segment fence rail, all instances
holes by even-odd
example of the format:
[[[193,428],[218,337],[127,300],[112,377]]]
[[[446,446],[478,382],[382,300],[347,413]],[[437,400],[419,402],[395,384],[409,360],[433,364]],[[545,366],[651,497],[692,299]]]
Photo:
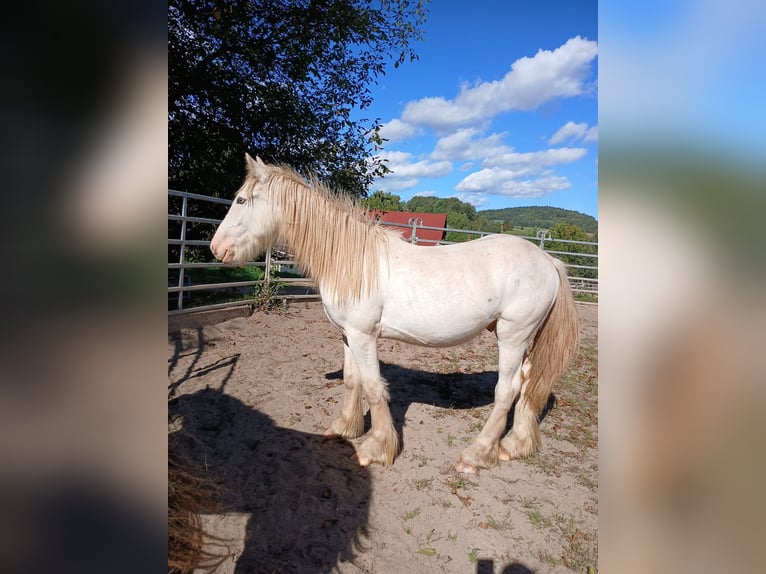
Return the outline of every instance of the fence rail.
[[[252,303],[252,297],[246,298],[243,289],[269,286],[271,281],[278,281],[282,288],[279,299],[319,299],[314,283],[310,278],[283,276],[275,279],[270,276],[273,267],[283,274],[288,269],[298,270],[298,263],[290,258],[288,253],[275,251],[266,253],[263,261],[246,262],[241,267],[254,267],[263,269],[263,279],[231,281],[204,281],[193,284],[191,274],[187,270],[231,268],[231,266],[215,261],[187,261],[188,247],[210,247],[210,238],[189,238],[189,225],[208,226],[199,234],[211,238],[215,227],[222,219],[190,215],[190,201],[212,203],[227,206],[231,205],[231,200],[168,189],[169,196],[180,199],[179,213],[168,213],[170,236],[172,221],[177,227],[178,235],[168,238],[169,253],[168,274],[169,315],[224,308],[230,306]],[[552,238],[548,232],[540,231],[536,237],[526,236],[521,237],[537,244],[547,252],[564,259],[572,289],[576,293],[585,294],[597,302],[598,288],[598,253],[583,253],[574,250],[585,246],[597,250],[598,242],[578,241]],[[433,230],[458,233],[480,237],[495,234],[491,232],[426,226],[413,219],[407,224],[385,223],[386,226],[410,229],[411,235],[407,240],[414,244],[427,245],[442,245],[456,242],[427,240],[417,235],[418,230]],[[205,291],[233,296],[236,300],[212,303],[192,302],[192,293]],[[575,257],[586,259],[575,263],[567,260]],[[573,246],[573,251],[561,251],[567,246]],[[553,243],[558,249],[545,248]],[[206,259],[212,259],[212,255],[207,253]],[[592,258],[593,264],[585,264]]]

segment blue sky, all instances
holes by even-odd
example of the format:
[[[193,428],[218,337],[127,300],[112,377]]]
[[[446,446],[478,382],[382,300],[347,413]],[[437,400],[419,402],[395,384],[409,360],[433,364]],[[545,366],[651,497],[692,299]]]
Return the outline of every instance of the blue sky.
[[[433,0],[425,26],[425,41],[414,46],[421,59],[390,70],[373,89],[374,103],[362,115],[381,118],[386,141],[382,153],[393,173],[376,181],[370,189],[395,193],[405,200],[417,195],[455,196],[476,206],[477,210],[528,205],[548,205],[570,209],[597,216],[597,118],[597,1],[532,1],[476,0],[472,2]]]
[[[766,49],[766,4],[761,0],[683,0],[670,2],[652,1],[642,3],[620,2],[603,2],[599,11],[602,47],[599,112],[609,144],[631,139],[640,139],[677,147],[684,141],[699,149],[709,147],[715,153],[737,162],[745,161],[762,170],[766,135],[766,116],[763,112],[766,99],[766,69],[763,62]]]

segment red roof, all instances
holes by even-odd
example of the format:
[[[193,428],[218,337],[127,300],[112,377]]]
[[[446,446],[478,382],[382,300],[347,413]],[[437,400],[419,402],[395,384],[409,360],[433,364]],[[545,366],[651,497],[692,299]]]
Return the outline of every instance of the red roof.
[[[417,234],[418,243],[422,245],[432,245],[444,239],[445,232],[443,230],[421,229],[420,226],[438,227],[442,228],[446,227],[447,214],[441,213],[402,212],[371,210],[369,216],[384,223],[393,223],[406,225],[410,227],[392,226],[386,226],[401,233],[405,239],[410,239],[412,231],[413,222],[417,224]]]

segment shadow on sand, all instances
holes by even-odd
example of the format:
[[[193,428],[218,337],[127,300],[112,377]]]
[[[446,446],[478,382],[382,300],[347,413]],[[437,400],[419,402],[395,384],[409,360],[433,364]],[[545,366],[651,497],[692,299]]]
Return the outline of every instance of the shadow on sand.
[[[353,447],[349,442],[277,427],[269,417],[218,390],[205,389],[173,399],[168,403],[170,416],[180,420],[183,429],[171,434],[168,444],[220,485],[220,500],[216,501],[222,513],[248,513],[243,552],[236,559],[235,573],[288,572],[324,573],[332,571],[337,562],[351,560],[356,549],[362,549],[366,530],[371,489],[369,472],[352,463]]]

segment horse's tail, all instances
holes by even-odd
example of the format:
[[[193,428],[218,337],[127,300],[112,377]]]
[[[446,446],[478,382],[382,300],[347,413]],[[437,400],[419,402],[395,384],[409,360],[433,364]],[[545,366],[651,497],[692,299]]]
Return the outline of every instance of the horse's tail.
[[[560,260],[552,258],[559,277],[560,289],[551,309],[535,337],[528,355],[531,364],[528,375],[528,387],[525,394],[532,408],[539,414],[546,405],[553,386],[568,366],[579,345],[579,322],[576,308],[564,265]]]

